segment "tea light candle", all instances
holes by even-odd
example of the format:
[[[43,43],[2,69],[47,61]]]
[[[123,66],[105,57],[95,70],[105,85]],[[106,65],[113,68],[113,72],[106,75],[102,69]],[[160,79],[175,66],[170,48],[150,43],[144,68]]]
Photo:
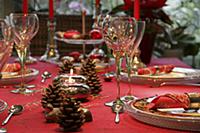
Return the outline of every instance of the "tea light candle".
[[[49,0],[49,19],[51,19],[52,20],[54,16],[54,11],[53,0]]]
[[[73,69],[70,69],[70,73],[68,82],[70,83],[74,83],[74,80],[72,78],[73,73]]]
[[[134,18],[137,20],[141,19],[140,18],[140,0],[134,0]]]

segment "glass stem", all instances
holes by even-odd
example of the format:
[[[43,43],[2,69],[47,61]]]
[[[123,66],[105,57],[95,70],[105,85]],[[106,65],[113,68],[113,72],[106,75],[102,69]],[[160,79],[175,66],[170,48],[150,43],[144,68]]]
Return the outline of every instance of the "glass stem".
[[[25,49],[20,49],[16,48],[19,58],[21,67],[21,83],[20,92],[21,92],[25,91],[26,87],[25,89],[24,81],[25,69],[25,64],[27,51],[27,47],[23,48]]]
[[[131,61],[132,63],[131,59],[132,60],[131,58],[132,57],[127,54],[126,55],[126,62],[127,66],[126,64],[127,69],[128,79],[128,86],[129,88],[127,94],[128,96],[131,96],[132,91],[131,93],[132,90],[131,85]]]
[[[116,60],[116,73],[117,87],[117,99],[120,99],[120,73],[121,69],[120,62],[120,58],[119,53],[116,53],[116,58],[115,56]]]

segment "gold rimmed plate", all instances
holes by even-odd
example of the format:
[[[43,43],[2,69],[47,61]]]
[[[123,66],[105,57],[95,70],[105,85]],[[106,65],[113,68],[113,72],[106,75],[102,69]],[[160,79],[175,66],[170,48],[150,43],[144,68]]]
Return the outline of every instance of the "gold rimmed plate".
[[[165,82],[190,82],[194,83],[199,82],[200,76],[200,70],[188,68],[175,67],[172,71],[172,72],[164,74],[152,75],[131,75],[131,79],[132,83],[139,84],[145,84],[152,85],[159,84]],[[128,82],[128,77],[127,73],[123,72],[121,74],[121,80],[126,82],[127,80]]]
[[[182,114],[171,114],[166,112],[162,112],[154,110],[149,110],[145,107],[148,103],[148,98],[143,98],[130,103],[126,105],[126,110],[130,116],[131,116],[141,122],[149,124],[155,126],[168,128],[173,129],[183,130],[192,131],[200,131],[199,125],[200,121],[200,116],[194,115],[195,116],[189,115],[186,114],[188,113]]]
[[[0,85],[7,85],[20,84],[21,80],[21,74],[18,72],[2,72],[2,74],[1,72],[2,76],[0,80]],[[35,79],[39,73],[39,71],[35,69],[31,68],[27,70],[25,76],[24,74],[24,79],[25,83],[29,82]]]

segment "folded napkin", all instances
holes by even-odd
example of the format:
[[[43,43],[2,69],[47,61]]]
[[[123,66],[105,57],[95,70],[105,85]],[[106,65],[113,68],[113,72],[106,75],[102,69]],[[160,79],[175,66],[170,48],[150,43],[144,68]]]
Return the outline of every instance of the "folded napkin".
[[[166,95],[161,95],[156,98],[150,103],[147,105],[147,109],[151,109],[164,108],[189,108],[190,106],[190,99],[188,95],[186,94],[164,94]]]
[[[166,73],[170,73],[173,69],[175,66],[171,64],[167,65],[162,65],[152,66],[144,68],[139,68],[138,71],[138,75],[153,75]]]

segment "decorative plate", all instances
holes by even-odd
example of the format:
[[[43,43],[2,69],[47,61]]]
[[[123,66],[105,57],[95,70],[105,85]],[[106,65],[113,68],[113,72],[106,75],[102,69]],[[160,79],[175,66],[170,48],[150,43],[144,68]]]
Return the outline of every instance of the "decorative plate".
[[[20,84],[21,80],[21,75],[17,72],[12,72],[8,73],[8,72],[3,73],[5,72],[1,73],[2,74],[2,78],[0,80],[0,85],[5,85],[16,84]],[[29,82],[36,78],[39,73],[39,71],[35,69],[31,68],[31,70],[30,68],[24,76],[24,79],[25,83]]]
[[[68,39],[56,37],[54,37],[54,39],[60,41],[71,44],[79,44],[77,45],[84,44],[88,44],[86,45],[90,44],[94,44],[92,45],[96,44],[100,44],[104,42],[104,40],[102,39]]]
[[[143,84],[154,85],[154,87],[157,83],[159,85],[160,83],[167,82],[191,82],[196,83],[194,82],[199,82],[200,74],[200,70],[196,69],[185,68],[175,67],[172,71],[172,72],[166,74],[154,75],[131,75],[131,79],[132,83],[139,84]],[[121,75],[121,80],[127,82],[128,80],[128,78],[127,73],[122,72]]]
[[[7,103],[4,101],[0,99],[0,113],[4,111],[7,107]]]
[[[129,115],[138,120],[145,123],[156,126],[161,127],[169,128],[174,129],[184,130],[193,131],[200,131],[199,125],[200,121],[200,114],[197,116],[192,116],[181,114],[183,115],[177,114],[172,114],[164,112],[154,111],[149,110],[145,109],[145,106],[148,102],[148,98],[143,98],[145,99],[140,99],[130,103],[127,106],[126,104],[126,109]]]

